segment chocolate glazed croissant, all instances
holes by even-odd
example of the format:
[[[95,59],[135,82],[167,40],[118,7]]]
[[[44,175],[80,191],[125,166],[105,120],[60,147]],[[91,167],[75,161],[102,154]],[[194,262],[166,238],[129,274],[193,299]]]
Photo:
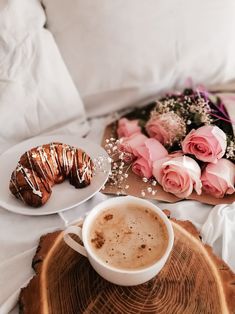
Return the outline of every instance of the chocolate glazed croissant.
[[[93,173],[94,166],[91,159],[82,149],[78,149],[72,146],[60,143],[51,143],[33,148],[22,155],[17,165],[16,169],[12,173],[9,187],[12,194],[30,206],[37,207],[41,206],[47,202],[52,192],[51,188],[55,184],[61,183],[68,178],[71,184],[76,188],[82,188],[87,186],[90,184]]]

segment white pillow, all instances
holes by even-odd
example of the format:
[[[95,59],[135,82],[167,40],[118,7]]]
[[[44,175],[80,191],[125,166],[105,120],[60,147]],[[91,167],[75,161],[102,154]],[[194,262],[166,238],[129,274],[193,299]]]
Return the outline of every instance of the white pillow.
[[[211,84],[223,82],[235,78],[235,39],[234,35],[235,25],[235,0],[229,0],[180,0],[176,1],[170,0],[117,0],[113,1],[107,0],[98,1],[90,0],[43,0],[47,17],[47,27],[53,34],[76,85],[89,109],[89,113],[99,108],[100,113],[115,109],[146,98],[167,89],[174,87],[182,87],[189,76],[196,83]],[[106,105],[102,110],[102,103]]]
[[[37,0],[7,0],[0,6],[0,145],[10,142],[17,142],[26,138],[43,133],[50,133],[65,126],[71,131],[71,126],[75,129],[83,134],[87,130],[83,105],[75,86],[66,68],[53,38],[49,31],[44,28],[45,20],[45,14],[40,4]]]

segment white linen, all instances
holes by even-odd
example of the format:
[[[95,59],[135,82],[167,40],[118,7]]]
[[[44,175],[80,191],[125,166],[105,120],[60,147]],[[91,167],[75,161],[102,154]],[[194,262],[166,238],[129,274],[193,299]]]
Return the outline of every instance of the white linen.
[[[26,285],[33,274],[31,267],[32,258],[35,252],[40,235],[59,229],[62,229],[75,222],[88,211],[97,204],[108,197],[99,192],[89,201],[75,208],[62,213],[49,216],[37,217],[17,215],[0,208],[0,245],[1,249],[0,254],[0,314],[8,313],[14,306],[17,300],[21,287]],[[199,230],[202,230],[203,240],[211,245],[218,255],[222,257],[235,272],[235,255],[232,249],[233,245],[233,238],[235,235],[235,204],[231,205],[221,205],[213,207],[194,201],[184,201],[174,204],[170,204],[156,201],[155,203],[162,209],[167,209],[171,210],[172,216],[182,220],[191,220]],[[101,140],[103,129],[107,122],[111,121],[113,117],[108,116],[107,118],[99,118],[91,120],[91,131],[88,136],[89,139],[98,142]],[[17,308],[15,308],[12,313],[17,313]]]
[[[107,0],[98,1],[88,0],[42,0],[47,16],[47,26],[54,36],[63,57],[78,89],[85,103],[89,115],[93,115],[93,111],[99,108],[99,113],[112,111],[146,99],[147,97],[155,95],[164,90],[182,86],[187,78],[191,77],[194,82],[209,85],[217,82],[221,83],[235,78],[235,40],[234,36],[235,22],[235,0],[215,0],[211,1],[197,0],[182,0],[178,1],[166,0],[117,0],[113,1]],[[98,99],[105,96],[107,100],[105,105]]]
[[[45,14],[40,4],[37,0],[6,0],[1,2],[0,11],[0,126],[0,142],[1,148],[5,147],[6,143],[15,143],[38,134],[48,133],[57,131],[57,134],[66,124],[66,128],[74,131],[83,136],[88,130],[83,104],[74,84],[67,70],[56,45],[54,39],[49,31],[44,28],[45,20]],[[81,122],[83,122],[83,126],[81,129]]]
[[[235,202],[231,205],[221,205],[215,206],[213,211],[211,211],[209,215],[207,220],[203,226],[201,230],[202,237],[204,242],[212,246],[217,254],[223,256],[224,261],[228,263],[235,272],[234,242],[235,236]]]
[[[190,74],[196,83],[201,80],[211,82],[212,75],[216,80],[230,79],[233,68],[234,43],[231,39],[235,19],[232,19],[234,4],[233,0],[207,2],[199,1],[182,1],[176,4],[169,0],[150,0],[147,5],[142,0],[118,0],[114,2],[103,0],[102,5],[89,0],[71,0],[45,0],[50,28],[54,22],[50,18],[51,9],[57,14],[55,21],[62,28],[54,31],[57,41],[62,41],[61,47],[63,55],[69,65],[77,84],[81,84],[82,93],[89,106],[90,114],[101,114],[150,97],[163,89],[173,86],[178,77],[181,84]],[[43,134],[72,134],[84,135],[88,130],[82,103],[65,67],[51,34],[43,28],[45,21],[45,15],[38,0],[0,0],[0,153],[13,144],[25,138]],[[62,229],[75,222],[90,209],[108,196],[99,193],[89,201],[75,208],[59,214],[41,217],[21,216],[0,208],[0,314],[8,313],[15,305],[21,287],[26,285],[33,274],[31,262],[41,235],[58,229]],[[222,205],[214,207],[194,201],[185,201],[175,204],[157,203],[162,209],[169,208],[175,218],[191,220],[202,233],[204,241],[212,245],[214,250],[235,270],[235,255],[232,249],[234,233],[234,205]],[[96,142],[100,141],[104,126],[115,117],[91,119],[91,131],[88,137]],[[191,25],[196,24],[192,29],[182,26],[186,22],[184,13]],[[79,62],[74,65],[69,63],[70,56],[74,57]],[[203,29],[210,16],[210,22],[207,30]],[[74,12],[75,18],[64,17]],[[200,40],[200,44],[192,37],[197,35]],[[204,66],[210,59],[210,68]],[[200,17],[200,24],[193,19]],[[200,54],[200,61],[193,60]],[[185,43],[181,41],[183,37],[187,39]],[[164,27],[167,20],[169,28]],[[176,35],[174,44],[171,39]],[[75,35],[79,29],[80,36]]]

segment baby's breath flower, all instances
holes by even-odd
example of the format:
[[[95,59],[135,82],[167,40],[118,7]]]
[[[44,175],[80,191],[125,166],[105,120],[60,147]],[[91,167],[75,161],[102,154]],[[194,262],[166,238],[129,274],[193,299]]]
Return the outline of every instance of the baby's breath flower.
[[[234,139],[232,139],[228,137],[228,143],[226,151],[226,158],[231,160],[235,161],[235,143]]]

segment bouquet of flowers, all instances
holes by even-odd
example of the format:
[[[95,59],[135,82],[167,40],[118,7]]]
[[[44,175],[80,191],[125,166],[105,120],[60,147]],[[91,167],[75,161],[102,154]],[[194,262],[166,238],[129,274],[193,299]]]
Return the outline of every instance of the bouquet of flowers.
[[[212,195],[217,198],[222,198],[226,195],[235,193],[235,144],[232,125],[224,105],[220,98],[201,90],[186,89],[181,93],[168,94],[143,108],[134,111],[117,121],[116,130],[118,139],[106,139],[106,148],[113,161],[113,167],[110,179],[113,185],[118,185],[128,177],[127,169],[131,169],[137,175],[141,177],[144,182],[150,182],[152,187],[159,183],[165,191],[171,193],[180,198],[187,198],[194,191],[199,195],[203,192]],[[155,193],[151,186],[148,192]],[[117,161],[115,156],[118,156],[119,164]],[[129,189],[127,184],[124,189]]]

